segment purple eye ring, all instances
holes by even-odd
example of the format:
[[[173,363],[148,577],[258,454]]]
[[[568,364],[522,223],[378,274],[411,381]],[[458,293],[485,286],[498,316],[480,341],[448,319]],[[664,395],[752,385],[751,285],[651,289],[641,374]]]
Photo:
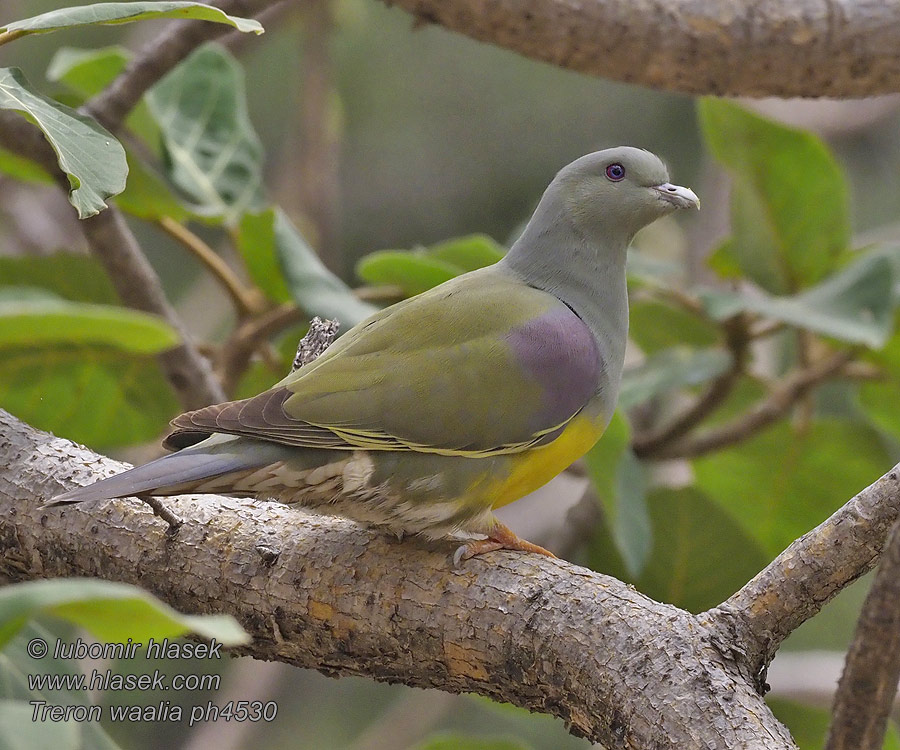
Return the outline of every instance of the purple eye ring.
[[[614,163],[606,166],[606,175],[609,180],[616,182],[621,181],[625,176],[625,169],[620,163]]]

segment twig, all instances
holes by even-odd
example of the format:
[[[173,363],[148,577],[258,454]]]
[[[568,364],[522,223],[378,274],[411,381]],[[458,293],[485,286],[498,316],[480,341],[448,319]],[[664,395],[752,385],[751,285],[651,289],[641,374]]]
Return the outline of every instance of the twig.
[[[25,35],[25,32],[21,30],[15,31],[8,31],[0,32],[0,46],[4,45],[17,39]]]
[[[755,340],[767,337],[785,329],[786,324],[781,321],[767,321],[762,321],[751,329],[749,334],[750,338]]]
[[[259,290],[245,285],[223,259],[198,236],[185,226],[169,216],[163,216],[156,222],[164,231],[192,253],[211,273],[222,285],[232,298],[241,315],[254,315],[262,313],[266,307],[265,298]]]
[[[900,464],[849,501],[828,519],[793,543],[762,571],[724,603],[700,616],[727,632],[726,639],[743,644],[740,660],[745,660],[751,671],[762,682],[766,666],[784,639],[804,622],[814,616],[838,592],[874,567],[882,551],[888,533],[900,515]]]
[[[892,529],[872,586],[864,603],[835,697],[832,721],[825,750],[882,750],[887,721],[897,690],[900,677],[900,520]]]
[[[223,346],[216,367],[226,393],[232,393],[240,377],[260,343],[281,331],[304,320],[305,314],[295,303],[285,303],[267,312],[246,321],[236,328]]]
[[[839,372],[855,355],[855,350],[846,350],[834,354],[820,362],[794,374],[778,385],[770,395],[759,402],[743,415],[732,421],[721,426],[671,444],[655,453],[653,458],[693,458],[732,445],[751,436],[785,416],[798,401],[820,383]]]
[[[727,345],[732,357],[731,365],[727,371],[714,380],[703,394],[688,408],[668,425],[648,435],[636,435],[632,443],[633,450],[639,458],[653,458],[655,454],[663,452],[673,442],[687,433],[700,423],[726,400],[739,380],[745,368],[749,340],[746,317],[742,315],[738,315],[724,322],[724,329]]]

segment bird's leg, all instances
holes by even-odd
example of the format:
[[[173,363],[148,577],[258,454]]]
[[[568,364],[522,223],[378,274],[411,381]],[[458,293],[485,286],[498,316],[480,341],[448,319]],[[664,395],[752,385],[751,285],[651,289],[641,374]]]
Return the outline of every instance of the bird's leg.
[[[463,561],[488,552],[503,549],[515,550],[539,554],[553,558],[557,558],[552,552],[540,546],[519,538],[514,532],[497,520],[495,524],[487,534],[487,538],[482,540],[473,540],[459,547],[454,554],[453,561],[455,568]]]

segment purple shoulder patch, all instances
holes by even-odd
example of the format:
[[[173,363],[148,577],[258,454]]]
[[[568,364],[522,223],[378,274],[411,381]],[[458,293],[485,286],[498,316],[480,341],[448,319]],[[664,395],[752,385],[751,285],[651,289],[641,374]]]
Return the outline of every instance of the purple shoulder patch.
[[[584,406],[599,388],[604,368],[595,340],[588,327],[573,311],[561,305],[513,330],[506,338],[514,354],[526,373],[540,385],[543,391],[543,406],[535,416],[534,430],[544,429],[563,422]]]

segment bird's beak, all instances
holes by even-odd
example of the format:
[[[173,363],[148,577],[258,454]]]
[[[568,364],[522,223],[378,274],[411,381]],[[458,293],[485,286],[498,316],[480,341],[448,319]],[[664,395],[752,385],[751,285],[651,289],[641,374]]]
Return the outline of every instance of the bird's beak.
[[[671,203],[678,208],[700,208],[700,202],[698,197],[693,191],[688,188],[669,183],[665,183],[653,187],[652,189],[658,192],[659,197],[663,200]]]

